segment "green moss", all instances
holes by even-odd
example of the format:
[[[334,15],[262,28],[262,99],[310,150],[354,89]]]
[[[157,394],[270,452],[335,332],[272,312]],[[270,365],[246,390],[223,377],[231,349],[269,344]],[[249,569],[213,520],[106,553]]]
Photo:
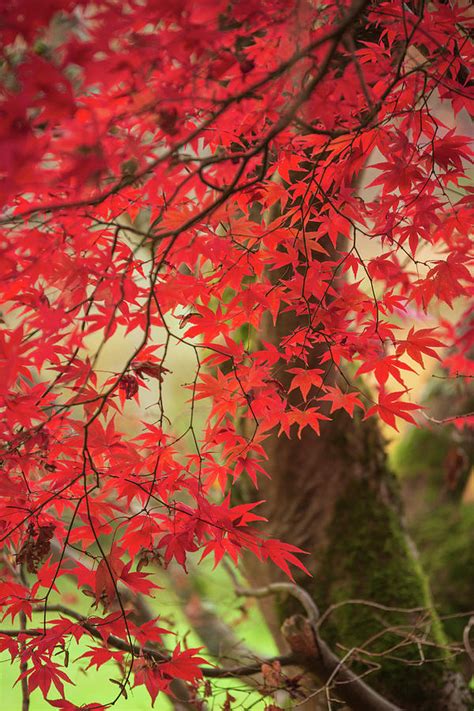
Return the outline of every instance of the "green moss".
[[[426,581],[401,529],[398,517],[391,507],[380,500],[365,482],[351,482],[336,508],[334,519],[329,531],[329,545],[324,559],[319,566],[320,578],[316,583],[315,598],[323,603],[323,607],[352,599],[362,599],[390,607],[405,608],[424,607],[426,611],[423,616],[417,612],[388,612],[365,605],[345,604],[333,612],[321,632],[334,648],[337,643],[343,643],[345,648],[360,648],[373,655],[362,653],[361,658],[381,665],[380,670],[370,675],[372,685],[405,708],[420,711],[435,708],[447,662],[438,649],[423,647],[424,657],[438,660],[421,664],[420,648],[406,637],[416,623],[421,634],[428,629],[430,640],[440,644],[445,643],[440,624],[432,607]],[[361,665],[357,668],[367,671],[367,665]]]
[[[331,422],[330,428],[320,430],[325,442],[325,457],[337,463],[337,485],[328,487],[328,508],[333,511],[331,523],[323,529],[319,522],[315,522],[315,534],[308,533],[308,545],[301,546],[311,551],[317,563],[315,578],[310,582],[302,577],[297,579],[315,600],[322,612],[335,605],[321,628],[321,635],[341,657],[349,650],[353,670],[360,674],[370,672],[368,680],[371,685],[406,711],[437,711],[448,708],[444,695],[446,680],[454,671],[453,662],[444,651],[446,640],[442,627],[433,606],[426,578],[401,523],[399,481],[387,466],[383,444],[375,421],[360,422],[356,419],[351,422],[341,417]],[[280,621],[300,610],[299,605],[294,599],[278,599],[276,603]],[[430,450],[431,444],[413,437],[417,449],[409,454],[418,465]],[[349,600],[362,600],[397,609],[384,610],[367,604],[348,604]],[[445,443],[433,442],[439,445],[437,457],[433,456],[432,466],[445,456]],[[324,497],[324,483],[321,478],[319,490]],[[427,644],[420,645],[415,636]]]

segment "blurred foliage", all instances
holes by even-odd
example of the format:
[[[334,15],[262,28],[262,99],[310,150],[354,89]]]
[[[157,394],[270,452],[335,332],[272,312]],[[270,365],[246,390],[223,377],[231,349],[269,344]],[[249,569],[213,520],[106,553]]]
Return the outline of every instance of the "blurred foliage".
[[[474,504],[470,503],[458,507],[448,504],[438,507],[412,526],[412,532],[420,551],[422,565],[430,576],[431,588],[436,605],[443,620],[446,633],[453,640],[461,641],[466,617],[449,617],[459,613],[474,610]]]
[[[424,429],[409,428],[391,451],[391,464],[400,479],[409,531],[418,547],[421,563],[429,578],[435,605],[444,622],[445,631],[451,640],[460,642],[467,617],[457,616],[474,609],[474,499],[472,493],[474,477],[473,466],[474,440],[473,431],[466,428],[460,430],[451,424],[433,424]],[[432,380],[425,397],[428,415],[439,421],[474,409],[474,393],[469,380],[438,377]]]
[[[214,608],[217,615],[235,629],[236,636],[263,658],[277,653],[274,641],[262,617],[255,601],[246,600],[244,605],[236,598],[231,581],[223,568],[213,570],[210,562],[204,561],[193,569],[192,582],[205,604]],[[78,704],[96,701],[105,703],[112,701],[109,680],[111,676],[111,667],[86,670],[87,664],[85,659],[81,665],[70,664],[66,671],[76,686],[71,689],[71,700]],[[164,587],[159,592],[155,601],[149,599],[155,613],[166,619],[179,639],[184,640],[189,647],[202,647],[202,642],[192,629],[176,594],[169,585],[165,585],[165,571],[156,571],[155,583]],[[264,708],[265,702],[257,691],[248,688],[241,680],[224,679],[213,682],[214,692],[210,708],[221,708],[228,690],[235,699],[235,708],[260,710]],[[3,654],[0,659],[0,685],[3,707],[8,711],[21,707],[21,689],[19,684],[14,685],[18,675],[17,667],[11,665],[9,655]],[[50,604],[64,604],[87,616],[95,613],[90,604],[90,598],[78,594],[76,585],[71,578],[63,577],[57,583],[60,593],[51,593]],[[150,711],[150,698],[144,686],[127,689],[128,699],[120,698],[112,707],[118,711]],[[68,649],[71,662],[79,657],[91,647],[99,646],[97,640],[83,638],[79,644],[71,641]],[[33,692],[30,711],[40,711],[51,708],[39,692]],[[159,711],[168,711],[172,709],[171,702],[161,694],[154,707]],[[41,626],[42,614],[35,613],[30,626]],[[0,629],[15,628],[17,624],[5,619],[0,625]],[[120,679],[121,673],[117,666],[115,678]],[[177,640],[172,638],[168,641],[173,645]],[[214,659],[205,654],[211,663]]]

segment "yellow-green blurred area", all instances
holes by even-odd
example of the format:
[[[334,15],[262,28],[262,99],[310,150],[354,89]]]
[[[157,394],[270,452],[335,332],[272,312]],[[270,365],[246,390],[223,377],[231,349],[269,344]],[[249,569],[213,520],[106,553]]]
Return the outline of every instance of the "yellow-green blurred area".
[[[237,636],[261,658],[277,653],[276,647],[255,603],[248,600],[243,604],[235,596],[230,578],[223,569],[212,569],[212,565],[205,561],[193,573],[193,587],[199,597],[199,605],[204,605],[207,611],[215,614],[232,628]],[[78,645],[73,639],[68,643],[69,663],[65,671],[76,686],[66,685],[67,698],[78,705],[94,702],[108,704],[118,695],[119,687],[110,680],[120,681],[122,676],[119,668],[112,663],[105,665],[98,670],[94,667],[87,669],[89,659],[78,660],[79,656],[101,643],[85,634]],[[158,625],[171,630],[176,634],[165,635],[164,640],[171,649],[179,641],[190,647],[202,647],[202,642],[191,627],[178,597],[164,573],[157,572],[154,576],[156,583],[163,586],[149,602],[152,612],[160,617]],[[213,696],[208,701],[208,707],[218,709],[222,707],[228,690],[235,699],[237,706],[257,708],[261,696],[238,680],[213,681]],[[14,685],[19,673],[17,663],[11,666],[9,656],[3,653],[0,663],[0,675],[3,708],[9,710],[21,709],[21,684]],[[61,593],[52,593],[49,601],[51,605],[62,603],[85,615],[97,615],[96,609],[90,605],[91,598],[79,593],[73,580],[63,576],[57,583]],[[121,696],[112,707],[121,711],[144,711],[151,708],[150,697],[144,686],[127,688],[128,700]],[[30,711],[52,708],[43,698],[41,692],[37,690],[31,696]],[[159,694],[154,707],[160,711],[172,710],[172,705],[164,694]],[[42,627],[43,613],[34,613],[31,626]],[[18,620],[12,625],[10,620],[3,620],[0,628],[18,628]],[[58,650],[57,663],[64,663],[64,650]],[[58,698],[52,685],[50,699]],[[211,663],[215,660],[204,651],[204,655]],[[188,601],[189,606],[194,605],[192,592]],[[58,617],[51,612],[51,617]]]

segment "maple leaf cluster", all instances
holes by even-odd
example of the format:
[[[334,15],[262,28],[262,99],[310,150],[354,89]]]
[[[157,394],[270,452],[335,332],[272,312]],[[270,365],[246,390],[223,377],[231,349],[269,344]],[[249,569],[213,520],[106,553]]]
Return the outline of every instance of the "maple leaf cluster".
[[[472,293],[470,229],[473,211],[467,177],[472,151],[458,124],[473,108],[467,69],[472,58],[465,3],[369,1],[224,0],[12,1],[1,8],[0,128],[1,168],[0,258],[2,313],[0,328],[0,537],[5,548],[0,604],[14,622],[25,614],[33,627],[17,636],[0,634],[0,645],[21,666],[30,691],[38,688],[55,708],[72,709],[64,686],[70,681],[56,654],[72,638],[100,639],[101,645],[85,655],[94,666],[113,662],[123,670],[122,694],[132,670],[154,700],[174,676],[196,686],[205,671],[199,651],[175,646],[160,659],[139,652],[144,641],[119,593],[122,588],[147,596],[157,590],[144,568],[150,562],[185,564],[190,553],[238,562],[246,550],[292,574],[290,565],[306,570],[294,545],[266,538],[256,504],[233,504],[230,487],[243,476],[256,485],[265,472],[265,441],[272,433],[291,437],[329,425],[333,413],[380,417],[388,426],[414,421],[420,406],[411,399],[405,375],[426,366],[425,359],[442,359],[450,375],[470,375],[473,328],[463,304]],[[163,388],[171,371],[170,348],[178,344],[192,352],[197,366],[183,384],[189,393],[189,420],[182,430],[173,429],[166,415]],[[59,616],[47,606],[63,575],[73,576],[94,607],[87,619]],[[106,342],[131,335],[134,350],[104,376],[97,363]],[[159,415],[143,417],[139,434],[127,433],[125,417],[146,391],[153,392]],[[203,399],[210,413],[202,432],[195,422],[195,404]],[[457,306],[458,324],[441,317],[442,306]],[[156,625],[147,631],[148,639],[162,643]],[[370,379],[372,391],[360,387],[360,374]],[[40,630],[31,615],[39,608],[43,615]]]

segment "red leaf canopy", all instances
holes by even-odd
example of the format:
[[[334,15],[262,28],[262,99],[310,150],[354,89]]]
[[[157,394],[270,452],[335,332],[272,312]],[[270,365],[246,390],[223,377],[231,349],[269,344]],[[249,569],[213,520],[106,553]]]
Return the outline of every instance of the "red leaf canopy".
[[[134,665],[134,630],[118,593],[122,586],[149,596],[155,587],[140,569],[152,560],[184,566],[191,552],[238,560],[245,549],[291,573],[289,565],[304,567],[294,546],[265,538],[255,506],[233,505],[228,492],[235,479],[248,476],[255,485],[265,472],[264,439],[272,433],[299,437],[307,427],[318,433],[335,410],[378,416],[389,425],[416,420],[418,405],[411,400],[405,377],[431,358],[444,357],[452,375],[467,367],[473,332],[461,303],[472,293],[469,232],[472,221],[468,169],[472,154],[461,127],[472,108],[467,67],[473,55],[467,32],[467,4],[442,2],[251,0],[226,2],[183,0],[14,1],[0,8],[1,71],[0,76],[0,266],[3,309],[0,330],[0,391],[1,425],[0,535],[8,557],[0,603],[14,619],[45,604],[63,574],[70,574],[106,616],[87,624],[48,614],[44,626],[15,640],[0,634],[0,645],[28,666],[27,681],[59,708],[76,708],[65,699],[68,680],[56,656],[72,633],[123,643],[109,656],[91,652],[91,665],[115,659],[126,669]],[[196,650],[177,647],[161,661],[140,656],[135,677],[155,698],[173,676],[197,684],[203,663]],[[176,369],[172,355],[177,344],[191,353],[195,366],[182,379],[190,398],[187,421],[171,427],[166,411],[166,383]],[[128,336],[134,346],[105,374],[98,363],[104,344]],[[139,431],[130,432],[126,419],[147,392],[156,408],[144,411]],[[442,304],[458,308],[459,325],[440,318]],[[203,427],[196,421],[196,402],[205,401],[210,415]],[[356,369],[374,382],[372,394],[359,390]],[[31,588],[18,572],[28,562]],[[52,544],[64,554],[51,560]]]

